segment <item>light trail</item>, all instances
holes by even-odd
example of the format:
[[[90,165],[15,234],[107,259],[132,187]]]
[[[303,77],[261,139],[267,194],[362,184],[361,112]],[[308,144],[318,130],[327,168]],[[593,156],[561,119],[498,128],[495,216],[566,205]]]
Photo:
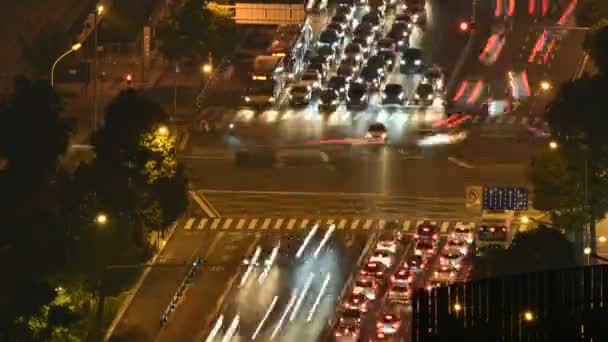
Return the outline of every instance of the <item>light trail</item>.
[[[325,235],[323,239],[315,251],[314,255],[315,259],[319,254],[321,250],[325,245],[331,236],[335,229],[335,225],[332,224],[329,229],[325,234]]]
[[[236,314],[230,325],[223,338],[220,342],[230,342],[230,341],[234,335],[238,327],[240,320],[240,315]]]
[[[223,315],[220,315],[218,319],[216,321],[213,328],[212,329],[205,341],[206,342],[213,342],[218,333],[221,328],[223,324]]]
[[[303,253],[303,252],[308,244],[312,238],[316,233],[319,227],[319,226],[317,223],[311,230],[308,234],[305,239],[302,243],[296,254],[296,259],[299,259]]]
[[[260,275],[258,278],[258,283],[262,285],[263,282],[267,277],[270,270],[274,264],[275,261],[278,254],[278,251],[280,247],[280,240],[275,247],[273,249],[269,258],[265,261],[264,270]]]
[[[248,262],[248,266],[247,269],[243,275],[239,284],[239,288],[242,288],[245,284],[250,274],[253,270],[253,267],[256,265],[261,253],[261,247],[257,246],[253,256],[251,258]]]
[[[307,318],[307,322],[310,322],[317,308],[320,303],[322,297],[329,283],[330,277],[330,273],[327,273],[327,274],[317,297],[313,305],[310,310]]]
[[[294,304],[296,300],[297,296],[297,288],[292,294],[290,299],[285,309],[282,314],[280,319],[277,323],[273,332],[270,338],[271,340],[275,338],[279,331],[287,315]]]
[[[279,296],[275,295],[271,303],[262,319],[256,328],[251,338],[251,340],[255,340],[259,334],[266,321],[276,305]]]
[[[291,321],[293,321],[297,315],[297,314],[310,287],[314,278],[314,273],[310,272],[309,276],[306,282],[299,298],[298,299],[292,312],[289,319]]]

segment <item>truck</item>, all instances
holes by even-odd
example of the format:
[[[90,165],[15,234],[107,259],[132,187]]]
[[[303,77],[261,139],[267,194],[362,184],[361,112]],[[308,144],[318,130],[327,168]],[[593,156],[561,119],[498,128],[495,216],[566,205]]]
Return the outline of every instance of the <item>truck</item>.
[[[284,64],[284,56],[256,56],[247,86],[243,95],[243,104],[247,107],[252,107],[258,109],[263,109],[272,106],[280,97],[286,85],[288,78],[288,72]]]
[[[513,211],[507,210],[484,210],[482,213],[482,218],[476,230],[475,245],[476,255],[483,255],[485,249],[492,246],[507,248],[510,244],[514,236],[513,225],[512,225],[515,215]]]

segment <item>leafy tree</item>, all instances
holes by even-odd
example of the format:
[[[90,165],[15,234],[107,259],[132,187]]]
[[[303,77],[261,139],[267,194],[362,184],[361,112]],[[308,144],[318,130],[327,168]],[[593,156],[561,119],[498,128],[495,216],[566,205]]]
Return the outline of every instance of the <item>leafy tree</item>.
[[[578,26],[593,26],[603,19],[608,19],[608,2],[601,0],[579,0],[577,4],[576,11],[576,21]]]
[[[172,9],[172,14],[163,22],[158,27],[156,36],[159,42],[159,49],[166,59],[175,62],[186,60],[198,62],[207,57],[209,53],[213,56],[214,60],[219,61],[233,50],[237,39],[237,26],[229,13],[213,3],[203,2],[196,0],[187,0]]]
[[[592,28],[585,37],[584,46],[586,50],[595,63],[598,68],[603,74],[608,75],[608,15],[606,17],[598,21]],[[608,8],[605,10],[608,14]],[[608,4],[604,4],[607,8]]]
[[[21,54],[23,61],[27,64],[34,75],[40,77],[49,77],[53,63],[61,54],[70,49],[74,42],[70,34],[62,29],[62,25],[55,23],[48,23],[29,40],[22,36],[18,39],[21,50]]]

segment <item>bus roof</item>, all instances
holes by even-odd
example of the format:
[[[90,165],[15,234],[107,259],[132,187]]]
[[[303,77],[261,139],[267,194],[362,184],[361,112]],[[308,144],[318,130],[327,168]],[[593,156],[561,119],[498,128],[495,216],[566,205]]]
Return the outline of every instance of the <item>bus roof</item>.
[[[262,74],[266,75],[272,73],[278,63],[281,61],[282,57],[276,56],[257,56],[254,62],[253,72],[260,75]]]

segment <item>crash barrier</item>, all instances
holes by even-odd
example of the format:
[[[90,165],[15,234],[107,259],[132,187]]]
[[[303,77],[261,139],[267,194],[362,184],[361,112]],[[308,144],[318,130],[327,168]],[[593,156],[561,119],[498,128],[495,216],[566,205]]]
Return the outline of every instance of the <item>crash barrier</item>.
[[[191,266],[191,267],[178,288],[167,307],[161,314],[160,323],[162,327],[166,322],[167,322],[171,315],[176,309],[184,295],[186,289],[192,282],[202,262],[202,259],[199,255],[194,261]]]

